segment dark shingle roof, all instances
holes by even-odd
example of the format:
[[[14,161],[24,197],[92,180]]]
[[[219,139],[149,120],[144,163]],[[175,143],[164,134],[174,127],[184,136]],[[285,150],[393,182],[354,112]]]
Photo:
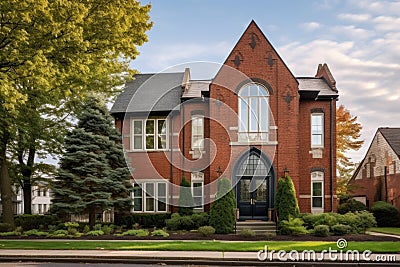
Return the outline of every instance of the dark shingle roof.
[[[337,91],[332,89],[329,85],[324,78],[304,77],[298,77],[296,78],[299,83],[299,91],[319,91],[318,97],[319,96],[338,96],[338,92]]]
[[[184,73],[170,73],[148,74],[139,74],[135,75],[135,80],[131,81],[127,83],[124,90],[117,98],[111,109],[111,114],[119,113],[132,112],[168,111],[174,110],[179,105],[182,92],[182,84]]]
[[[400,159],[400,128],[379,128],[379,130],[389,144],[397,155],[398,155]]]

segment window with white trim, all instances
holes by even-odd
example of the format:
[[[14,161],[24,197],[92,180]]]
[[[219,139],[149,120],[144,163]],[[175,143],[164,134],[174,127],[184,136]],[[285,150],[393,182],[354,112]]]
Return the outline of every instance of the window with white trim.
[[[167,131],[167,123],[166,119],[148,119],[144,120],[138,119],[133,119],[132,122],[132,146],[131,144],[132,150],[163,150],[167,149],[168,144]]]
[[[324,145],[324,114],[322,113],[315,113],[311,114],[311,147],[316,148],[322,148]]]
[[[137,183],[133,184],[132,199],[132,212],[167,212],[167,182],[144,182],[139,184]]]
[[[311,173],[311,207],[313,211],[323,210],[324,204],[324,173],[320,171],[315,171]]]
[[[255,83],[249,83],[242,87],[239,92],[238,114],[239,116],[239,136],[242,140],[246,136],[250,141],[255,140],[267,140],[268,133],[269,129],[269,93],[267,89],[263,86],[259,84]]]
[[[203,210],[204,200],[204,173],[200,172],[196,172],[191,174],[191,182],[192,194],[195,206],[195,209],[198,209]]]
[[[204,137],[204,116],[202,115],[193,115],[191,120],[192,128],[191,126],[192,132],[191,141],[192,139],[191,146],[192,150],[196,149],[200,149],[200,150],[204,148],[204,141],[203,143]]]

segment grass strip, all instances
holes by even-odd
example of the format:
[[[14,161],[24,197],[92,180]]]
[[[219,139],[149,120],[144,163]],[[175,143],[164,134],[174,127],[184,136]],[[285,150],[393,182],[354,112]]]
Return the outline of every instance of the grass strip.
[[[311,241],[300,241],[296,242],[292,241],[238,242],[204,241],[195,241],[185,242],[181,241],[167,242],[160,241],[154,242],[118,242],[96,241],[57,241],[11,240],[0,241],[0,249],[27,249],[50,250],[94,250],[98,249],[113,250],[125,250],[180,251],[221,251],[244,252],[254,252],[265,248],[266,244],[269,251],[274,250],[276,251],[281,250],[289,251],[294,250],[300,251],[307,250],[313,250],[317,252],[324,250],[338,250],[335,242]],[[400,253],[400,242],[359,242],[351,241],[343,251],[348,250],[356,250],[360,251],[369,250],[375,253]]]
[[[400,228],[388,227],[376,227],[368,229],[369,231],[374,232],[383,233],[387,234],[398,235],[400,236]],[[399,240],[400,242],[400,239]]]

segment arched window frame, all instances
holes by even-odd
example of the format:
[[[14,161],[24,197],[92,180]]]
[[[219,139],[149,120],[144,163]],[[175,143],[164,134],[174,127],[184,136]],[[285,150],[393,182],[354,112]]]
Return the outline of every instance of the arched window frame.
[[[268,140],[268,136],[270,120],[269,113],[269,99],[270,95],[269,90],[259,83],[251,82],[242,86],[238,92],[238,126],[239,136],[245,136],[247,140],[252,140],[256,141],[261,140],[265,141]]]

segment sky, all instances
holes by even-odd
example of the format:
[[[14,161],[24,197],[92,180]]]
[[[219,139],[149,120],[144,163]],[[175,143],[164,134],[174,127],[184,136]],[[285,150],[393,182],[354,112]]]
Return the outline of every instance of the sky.
[[[140,3],[153,5],[150,14],[154,26],[148,33],[149,41],[139,48],[140,54],[130,65],[141,73],[157,73],[174,65],[197,61],[206,61],[223,63],[250,22],[255,21],[278,52],[295,76],[314,76],[319,63],[327,63],[336,80],[340,96],[338,105],[342,104],[356,116],[363,127],[361,139],[365,140],[364,148],[349,154],[355,162],[361,161],[378,127],[400,127],[400,1],[320,0],[295,0],[266,1],[190,0],[183,1],[173,0],[147,0]]]

